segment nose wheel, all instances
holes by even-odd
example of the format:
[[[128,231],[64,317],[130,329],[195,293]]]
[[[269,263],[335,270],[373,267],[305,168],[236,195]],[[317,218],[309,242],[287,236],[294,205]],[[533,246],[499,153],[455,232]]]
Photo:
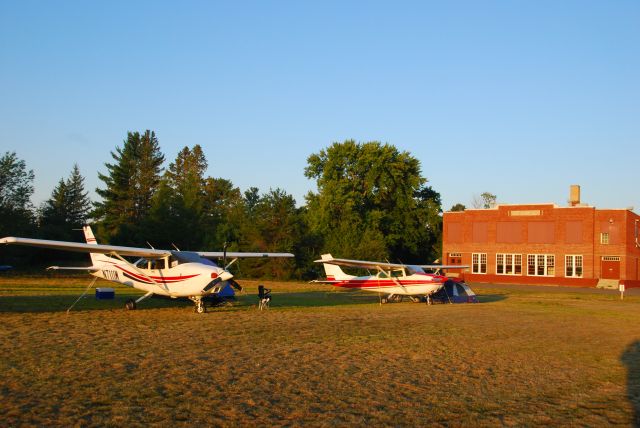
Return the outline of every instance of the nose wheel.
[[[195,312],[199,314],[207,313],[206,312],[206,308],[205,303],[200,296],[195,296],[197,297],[192,297],[191,299],[195,304]]]

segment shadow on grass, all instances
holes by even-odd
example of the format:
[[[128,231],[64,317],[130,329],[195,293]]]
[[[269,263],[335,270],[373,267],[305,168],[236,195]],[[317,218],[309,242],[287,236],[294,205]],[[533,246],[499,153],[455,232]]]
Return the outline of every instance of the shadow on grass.
[[[271,308],[332,307],[350,305],[356,305],[375,304],[379,303],[379,297],[376,293],[356,292],[340,292],[307,291],[303,292],[277,293],[272,294]],[[0,313],[63,312],[67,310],[79,296],[68,294],[48,294],[40,295],[0,296]],[[79,301],[71,311],[104,310],[124,310],[125,302],[131,298],[138,299],[139,294],[119,294],[112,300],[97,300],[93,295],[89,294]],[[186,298],[173,299],[162,296],[154,296],[139,303],[137,310],[168,308],[193,307],[193,303]],[[209,311],[248,309],[258,305],[258,299],[257,294],[237,294],[237,300],[228,306],[214,307],[208,307]],[[479,303],[491,303],[506,299],[507,295],[495,294],[478,295]],[[412,304],[409,300],[405,299],[401,304]]]
[[[34,295],[24,296],[0,296],[0,313],[25,313],[48,312],[64,312],[70,307],[79,296],[77,295],[56,295],[49,294],[38,296]],[[73,308],[72,312],[78,311],[97,310],[124,310],[125,302],[131,298],[137,299],[140,295],[128,295],[124,294],[118,296],[114,299],[104,300],[97,300],[93,295],[88,295],[80,300]],[[193,306],[193,303],[185,299],[165,299],[152,297],[138,304],[140,309],[166,308],[171,307]]]
[[[507,299],[509,297],[505,294],[478,294],[477,297],[480,303],[490,303],[502,301]]]
[[[621,357],[621,361],[627,368],[627,397],[629,400],[634,412],[633,417],[632,426],[636,428],[640,428],[640,341],[635,341],[629,345]]]
[[[274,293],[272,297],[271,308],[301,307],[321,307],[378,303],[377,295],[357,293],[329,293],[321,291],[310,291],[295,293]],[[49,294],[41,295],[0,296],[0,313],[22,313],[63,312],[67,310],[79,296],[70,294]],[[136,299],[141,296],[139,294],[117,294],[114,299],[104,300],[97,300],[93,295],[89,294],[80,300],[71,311],[118,310],[124,310],[125,302],[131,298]],[[139,303],[136,310],[167,308],[193,307],[194,303],[186,298],[171,299],[163,296],[154,296]],[[214,307],[208,306],[210,312],[221,310],[248,309],[258,304],[258,298],[256,294],[237,294],[237,300],[226,306]]]
[[[377,294],[373,294],[352,292],[336,292],[314,291],[308,291],[304,292],[276,293],[272,294],[272,300],[270,306],[274,308],[299,307],[321,307],[366,304],[378,303],[378,298]],[[239,297],[239,301],[252,305],[258,305],[258,299],[257,295],[248,295]]]

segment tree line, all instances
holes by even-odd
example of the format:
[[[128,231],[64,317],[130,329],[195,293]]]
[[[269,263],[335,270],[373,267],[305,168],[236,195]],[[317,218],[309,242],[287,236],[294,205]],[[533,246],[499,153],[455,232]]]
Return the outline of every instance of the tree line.
[[[14,152],[6,152],[0,159],[0,236],[20,236],[77,241],[82,239],[80,232],[74,230],[87,223],[91,224],[100,243],[185,250],[286,251],[296,254],[295,260],[243,260],[238,267],[244,276],[306,279],[317,277],[320,272],[314,261],[321,253],[330,252],[336,257],[411,263],[428,263],[439,257],[441,248],[441,197],[423,177],[419,160],[394,146],[375,141],[361,143],[351,140],[336,143],[308,157],[304,176],[316,181],[317,191],[307,193],[304,205],[297,206],[295,199],[283,189],[270,189],[264,192],[254,186],[243,192],[228,179],[206,176],[208,164],[202,146],[184,147],[168,165],[155,133],[148,130],[144,132],[128,132],[126,139],[111,154],[111,160],[105,163],[106,172],[97,174],[102,185],[95,190],[100,200],[90,201],[78,164],[74,166],[68,177],[60,179],[48,200],[36,208],[31,203],[34,174]],[[74,257],[54,252],[13,249],[2,252],[8,260],[3,263],[44,265],[52,259]]]

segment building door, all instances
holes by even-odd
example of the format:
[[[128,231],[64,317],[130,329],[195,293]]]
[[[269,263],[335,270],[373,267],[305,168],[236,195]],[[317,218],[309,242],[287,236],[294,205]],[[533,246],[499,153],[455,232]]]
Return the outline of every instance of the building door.
[[[601,264],[601,279],[620,279],[620,256],[603,256]]]

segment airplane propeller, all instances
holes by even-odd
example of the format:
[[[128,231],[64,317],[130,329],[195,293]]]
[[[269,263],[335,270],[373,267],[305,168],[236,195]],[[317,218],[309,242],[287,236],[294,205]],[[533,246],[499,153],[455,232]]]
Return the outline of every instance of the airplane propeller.
[[[229,279],[228,282],[232,287],[239,291],[242,291],[243,289],[244,288],[233,279]]]
[[[225,271],[227,268],[226,269],[227,262],[226,264],[227,253],[227,249],[228,243],[226,240],[223,245],[223,261],[222,265],[225,266]]]

